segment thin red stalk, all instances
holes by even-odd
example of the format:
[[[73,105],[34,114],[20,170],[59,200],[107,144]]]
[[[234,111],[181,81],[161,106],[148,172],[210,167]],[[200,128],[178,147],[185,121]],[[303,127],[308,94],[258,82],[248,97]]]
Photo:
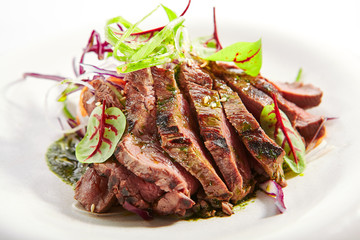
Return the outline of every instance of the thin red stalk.
[[[314,148],[316,143],[315,141],[317,138],[321,130],[327,121],[339,119],[336,117],[325,117],[323,122],[321,124],[317,130],[315,134],[311,140],[307,147],[307,151],[309,151]]]
[[[79,62],[82,63],[84,62],[84,59],[85,55],[93,45],[93,39],[95,34],[98,34],[94,29],[91,34],[87,44],[82,54]],[[85,72],[82,66],[80,65],[79,69],[79,73],[82,74]]]
[[[339,118],[337,117],[325,117],[325,120],[328,121],[332,120],[336,120]]]
[[[284,134],[285,138],[289,145],[291,151],[292,151],[294,158],[295,163],[298,164],[298,160],[297,157],[296,152],[293,145],[291,140],[288,135],[286,128],[282,120],[282,119],[279,108],[278,109],[277,99],[275,94],[272,94],[272,96],[274,103],[274,107],[275,113],[277,120],[277,122],[279,125]]]
[[[191,0],[189,0],[187,6],[183,12],[180,16],[184,16],[188,9],[191,3]]]
[[[80,64],[84,62],[84,58],[86,53],[90,52],[94,52],[98,55],[98,59],[101,60],[104,58],[104,53],[107,52],[112,52],[112,50],[111,45],[107,42],[101,43],[101,39],[99,33],[98,33],[94,30],[93,30],[88,41],[87,45],[84,50],[82,54],[79,63],[80,61]],[[85,72],[82,66],[80,65],[79,69],[79,73],[82,74]],[[96,41],[96,44],[94,44],[94,41]]]
[[[112,46],[107,42],[105,40],[105,42],[101,44],[102,49],[103,53],[106,52],[112,52],[113,50],[112,51]],[[90,52],[97,52],[98,46],[93,46],[87,51]]]
[[[117,24],[117,25],[121,32],[122,30],[123,32],[123,29],[121,25],[119,24]]]
[[[67,119],[68,125],[72,128],[74,128],[78,126],[79,124],[73,119]],[[76,134],[81,138],[85,137],[84,136],[84,134],[80,131],[82,130],[78,130],[77,132],[76,130]]]
[[[41,74],[37,73],[28,72],[23,74],[23,78],[29,77],[33,77],[36,78],[52,80],[60,82],[61,81],[65,80],[67,78],[63,77],[54,75],[51,75]]]
[[[207,45],[210,41],[214,40],[216,45],[216,51],[220,51],[223,48],[221,44],[218,36],[217,27],[216,18],[215,7],[213,7],[213,19],[214,29],[213,36],[204,43],[204,46],[207,47]]]
[[[223,48],[219,40],[218,36],[217,27],[216,18],[215,7],[213,7],[213,16],[214,30],[214,34],[213,32],[214,39],[216,43],[216,50],[218,51],[222,49]]]

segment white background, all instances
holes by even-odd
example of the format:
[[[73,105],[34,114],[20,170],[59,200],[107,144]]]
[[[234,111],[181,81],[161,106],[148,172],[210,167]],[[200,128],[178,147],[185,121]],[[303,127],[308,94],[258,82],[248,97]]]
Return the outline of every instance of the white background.
[[[283,0],[265,1],[226,1],[204,1],[194,0],[186,16],[189,28],[198,30],[193,35],[209,35],[212,31],[212,6],[216,5],[220,40],[223,35],[225,46],[230,36],[238,41],[255,41],[259,38],[263,39],[264,59],[264,71],[284,79],[290,77],[295,77],[298,66],[288,66],[285,50],[289,51],[289,46],[296,48],[296,43],[301,43],[302,48],[290,50],[291,53],[298,54],[304,64],[322,58],[316,55],[313,59],[302,58],[301,49],[306,48],[315,50],[337,64],[330,65],[328,69],[315,61],[314,68],[320,66],[322,71],[332,71],[335,67],[340,74],[344,65],[351,66],[355,73],[360,67],[360,15],[357,1],[344,0],[340,1],[287,1]],[[134,23],[151,10],[160,2],[174,10],[180,15],[188,1],[121,1],[78,1],[74,0],[52,1],[37,0],[29,1],[14,1],[1,2],[0,13],[0,70],[5,73],[0,82],[0,88],[13,81],[20,78],[24,71],[32,71],[53,74],[71,74],[71,58],[80,53],[86,43],[91,30],[95,29],[101,32],[107,19],[120,15]],[[51,191],[43,193],[50,200],[44,206],[44,210],[34,202],[34,211],[40,214],[32,217],[26,199],[17,198],[15,186],[20,187],[19,183],[0,175],[6,189],[0,189],[1,202],[0,221],[0,238],[28,238],[18,232],[55,232],[57,228],[53,223],[59,224],[51,217],[60,210],[66,213],[70,212],[68,205],[57,207],[60,201],[67,202],[67,198],[55,199]],[[358,239],[360,232],[360,208],[358,204],[352,208],[339,211],[339,205],[353,204],[351,198],[360,199],[354,188],[345,202],[338,202],[323,210],[320,206],[315,213],[330,216],[330,219],[321,219],[327,224],[316,223],[303,229],[300,233],[288,232],[288,237],[305,236],[310,239],[324,235],[328,239]],[[18,131],[33,126],[40,127],[41,123],[32,124],[34,120],[41,121],[42,119],[32,116],[29,121],[4,119],[17,110],[9,109],[0,103],[0,111],[1,122],[16,124],[16,128],[9,128],[7,124],[0,124],[0,151],[8,157],[10,150],[3,147],[14,149],[12,155],[27,160],[27,153],[17,148],[15,140],[21,139]],[[273,60],[284,64],[283,74],[272,73],[269,62],[274,51],[279,51],[279,55],[285,58]],[[339,90],[358,86],[359,77],[349,79],[338,79]],[[40,137],[32,136],[32,142],[28,142],[29,146],[40,158],[44,147],[36,144]],[[278,36],[284,36],[283,44],[285,48],[270,49],[266,46],[273,46]],[[153,17],[150,25],[144,27],[158,26],[167,20],[164,14],[162,18]],[[34,176],[29,176],[27,169],[22,169],[22,161],[17,161],[22,176],[27,179],[34,179]],[[11,211],[6,209],[7,197],[14,202],[8,206],[13,206],[18,202],[20,207]],[[44,181],[57,182],[51,175],[44,171],[35,171],[44,174]],[[89,231],[100,226],[95,220],[91,225],[81,224]],[[284,216],[280,216],[278,220],[273,220],[279,225],[288,225]],[[0,170],[10,164],[10,159],[0,158],[6,165],[0,163]],[[51,131],[46,136],[42,142],[49,143],[53,138]],[[43,167],[43,163],[39,162],[25,166],[37,168]],[[21,190],[24,196],[32,196],[30,188]],[[20,225],[9,227],[6,222],[14,223],[18,217]],[[59,192],[67,196],[69,189],[60,187]],[[278,234],[273,237],[281,240],[285,238],[283,234]],[[335,101],[339,96],[328,96],[330,102]],[[331,186],[326,186],[326,190],[318,189],[326,193],[330,193]],[[84,223],[88,218],[78,217],[77,221]],[[27,89],[40,94],[42,89]],[[334,171],[334,178],[329,182],[336,181],[338,176]],[[58,239],[68,234],[64,233],[53,238]],[[344,132],[343,134],[355,135],[355,132]],[[231,22],[236,22],[237,28],[232,27]],[[331,113],[331,106],[324,110]],[[13,229],[22,229],[15,234]],[[289,59],[296,59],[296,56],[289,56]],[[340,161],[347,161],[338,155]],[[324,203],[331,202],[331,199],[326,199]],[[355,95],[351,95],[342,97],[351,98]],[[196,24],[203,24],[201,29]],[[327,84],[322,82],[325,90]],[[270,233],[275,229],[268,228]],[[63,218],[72,222],[73,219]],[[44,70],[44,60],[47,66]],[[346,80],[346,85],[340,84]],[[37,234],[47,239],[45,235]],[[337,85],[333,81],[330,85]],[[302,181],[306,182],[306,175]],[[227,228],[222,224],[220,228]],[[35,238],[35,234],[28,239]],[[299,203],[302,208],[307,208]],[[131,229],[131,225],[125,225]]]
[[[187,16],[199,15],[205,18],[211,18],[211,7],[215,5],[219,14],[223,14],[235,21],[249,25],[260,24],[266,28],[281,30],[296,37],[297,35],[306,36],[309,41],[321,42],[350,53],[360,55],[359,45],[360,39],[359,27],[360,23],[359,7],[357,1],[353,0],[334,1],[316,0],[290,1],[279,0],[269,1],[260,0],[244,1],[231,1],[227,0],[213,1],[194,0]],[[89,27],[89,22],[101,27],[106,20],[113,16],[122,15],[131,20],[135,21],[153,8],[157,3],[161,2],[180,13],[188,1],[138,1],[134,0],[128,1],[119,0],[115,1],[71,1],[67,0],[59,1],[45,1],[41,0],[25,1],[14,0],[1,3],[0,14],[1,53],[19,48],[38,41],[42,38],[80,28]],[[218,19],[220,26],[222,19]]]

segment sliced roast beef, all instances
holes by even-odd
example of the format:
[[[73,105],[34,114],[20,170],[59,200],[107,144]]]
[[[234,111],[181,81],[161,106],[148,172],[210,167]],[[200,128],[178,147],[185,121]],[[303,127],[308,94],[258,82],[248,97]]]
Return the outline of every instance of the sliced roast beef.
[[[164,153],[162,148],[155,143],[145,142],[128,133],[119,144],[115,154],[116,157],[121,164],[146,181],[154,183],[163,190],[168,192],[171,191],[177,191],[184,192],[188,197],[189,195],[188,185],[187,183],[179,171],[172,162]]]
[[[117,199],[122,206],[126,201],[138,209],[149,210],[158,214],[164,215],[173,214],[184,215],[187,209],[189,209],[195,204],[185,194],[176,191],[168,192],[164,192],[155,184],[138,177],[134,174],[118,163],[113,161],[109,161],[99,164],[95,164],[90,168],[86,172],[76,185],[75,192],[75,198],[83,205],[86,210],[99,213],[108,211],[115,203]]]
[[[312,141],[322,137],[325,133],[325,128],[323,125],[324,117],[313,115],[307,112],[303,109],[283,98],[277,90],[272,84],[261,77],[252,77],[243,73],[236,73],[229,71],[221,65],[212,62],[210,65],[210,71],[220,78],[226,81],[227,84],[238,93],[241,99],[248,110],[250,112],[258,119],[264,106],[268,105],[273,103],[273,99],[269,95],[275,94],[280,108],[289,118],[304,139],[307,145]]]
[[[117,201],[122,204],[126,201],[138,208],[146,210],[151,208],[151,205],[157,202],[160,197],[165,193],[153,183],[147,182],[132,173],[115,161],[111,159],[104,163],[96,164],[92,164],[78,182],[75,188],[75,199],[79,201],[84,207],[86,210],[100,213],[108,211]]]
[[[138,137],[143,139],[148,138],[156,138],[156,112],[155,99],[153,87],[154,82],[149,68],[145,68],[134,72],[128,73],[124,79],[127,83],[128,82],[125,88],[126,102],[127,117],[128,129],[129,132]]]
[[[149,183],[153,183],[161,189],[166,192],[161,201],[156,206],[158,213],[163,214],[185,214],[186,210],[196,203],[190,199],[190,191],[196,191],[194,181],[189,181],[190,175],[184,171],[179,170],[180,166],[174,164],[171,158],[165,153],[157,139],[155,98],[154,94],[153,85],[154,84],[150,69],[143,69],[138,71],[127,74],[125,78],[128,83],[125,88],[127,99],[126,103],[127,117],[130,133],[123,137],[117,147],[115,155],[118,161],[130,171],[138,177]],[[163,205],[165,202],[169,203],[171,199],[172,204],[165,208]],[[163,212],[170,209],[170,212]]]
[[[321,100],[323,93],[320,89],[311,84],[306,84],[302,82],[294,82],[290,83],[286,82],[282,83],[278,82],[274,84],[280,92],[282,96],[289,101],[294,103],[298,106],[304,109],[306,109],[318,106],[321,102]]]
[[[304,139],[307,146],[312,141],[321,138],[325,135],[325,128],[323,125],[324,117],[316,115],[311,114],[303,109],[299,107],[295,104],[285,99],[271,82],[262,77],[257,77],[255,78],[251,77],[250,81],[253,85],[270,95],[275,94],[280,109],[283,110],[290,120],[294,118],[294,125]],[[246,78],[249,79],[249,77]]]
[[[250,83],[252,86],[268,95],[268,97],[272,99],[273,94],[275,94],[276,98],[277,98],[278,104],[281,109],[288,117],[290,121],[293,125],[296,123],[298,117],[299,117],[294,109],[293,104],[284,99],[274,85],[261,76],[253,77],[243,72],[236,74],[239,77],[240,81],[244,81]]]
[[[114,90],[114,87],[104,81],[104,78],[100,76],[95,76],[93,80],[89,83],[94,87],[93,91],[86,87],[86,91],[82,94],[82,98],[81,100],[84,107],[88,115],[90,115],[92,111],[96,106],[95,103],[100,102],[101,103],[105,101],[107,107],[116,107],[122,109],[124,108],[119,99],[120,96],[117,95],[117,91]]]
[[[226,118],[221,105],[219,95],[216,91],[210,89],[211,85],[206,83],[212,82],[212,78],[208,74],[204,72],[195,64],[191,66],[184,62],[180,67],[178,75],[179,77],[179,83],[187,94],[200,128],[200,133],[206,147],[211,154],[229,189],[233,192],[232,201],[237,202],[247,195],[251,191],[251,186],[249,181],[244,182],[237,165],[244,165],[244,171],[250,174],[250,169],[247,163],[246,159],[240,159],[235,149],[239,149],[236,133],[231,130],[231,127]],[[211,79],[207,81],[202,81],[205,79]]]
[[[212,89],[213,87],[213,81],[211,77],[207,74],[204,74],[204,73],[200,67],[196,62],[190,60],[185,62],[184,62],[179,66],[179,70],[177,72],[178,76],[178,80],[179,79],[183,81],[179,81],[180,88],[183,89],[188,90],[188,86],[187,83],[190,82],[203,86],[208,89]]]
[[[236,146],[233,145],[235,136],[233,137],[221,105],[219,96],[217,92],[196,84],[189,82],[189,94],[191,103],[195,108],[198,121],[200,128],[200,133],[204,141],[204,144],[211,154],[225,181],[229,189],[233,192],[232,201],[237,202],[243,198],[250,191],[251,187],[249,186],[243,185],[243,180],[237,167],[237,162],[241,161],[237,156],[235,150]]]
[[[267,95],[267,94],[256,88],[249,83],[240,79],[236,75],[232,75],[223,74],[220,78],[225,80],[228,85],[235,91],[236,91],[244,105],[245,105],[247,110],[258,120],[259,120],[261,112],[264,106],[272,104],[273,102],[272,98]]]
[[[100,174],[93,168],[89,167],[87,170],[77,183],[75,187],[75,194],[74,198],[88,211],[100,213],[109,210],[113,206],[116,201],[116,197],[112,190],[108,188],[108,176]]]
[[[217,64],[214,62],[210,62],[206,69],[220,79],[224,80],[228,86],[229,86],[238,94],[246,108],[257,120],[259,120],[261,112],[264,106],[272,104],[273,102],[272,98],[262,91],[253,86],[248,80],[241,78],[238,74],[228,70],[228,65],[221,64]]]
[[[295,124],[296,129],[297,129],[300,134],[304,139],[307,147],[312,143],[316,143],[324,137],[326,133],[326,129],[324,125],[326,119],[322,116],[314,115],[300,108],[295,105],[294,110],[295,108],[296,112],[299,116]]]
[[[116,161],[109,161],[109,160],[104,163],[98,164],[94,164],[94,167],[99,174],[108,178],[108,189],[113,191],[119,203],[123,205],[125,201],[138,208],[146,210],[151,208],[151,205],[159,199],[164,193],[158,186],[153,183],[145,181],[128,170],[123,166]]]
[[[215,89],[217,89],[221,97],[224,101],[222,103],[226,116],[241,137],[244,144],[253,157],[261,166],[269,177],[277,181],[281,186],[286,186],[283,169],[282,170],[283,157],[285,153],[283,149],[277,145],[274,141],[267,136],[258,123],[252,114],[248,112],[237,93],[235,92],[221,80],[215,78]]]
[[[158,214],[163,215],[176,214],[180,216],[184,216],[186,212],[186,210],[192,208],[192,207],[195,203],[195,202],[191,200],[188,196],[183,193],[175,191],[171,191],[173,192],[168,192],[163,195],[153,206],[153,211],[157,213]]]
[[[106,107],[116,107],[122,109],[123,109],[123,105],[120,102],[119,97],[114,89],[112,85],[105,82],[100,78],[101,79],[96,79],[91,82],[91,83],[95,90],[95,102],[106,102]]]
[[[172,71],[153,67],[151,70],[153,75],[155,90],[157,98],[157,125],[161,140],[161,145],[169,155],[195,177],[199,180],[208,198],[214,202],[227,201],[230,199],[231,195],[226,186],[216,172],[209,159],[199,138],[190,127],[189,118],[189,113],[188,104],[181,93],[177,85]]]
[[[225,82],[218,78],[217,77],[214,81],[215,88],[219,93],[222,100],[223,98],[222,104],[224,107],[225,112],[227,117],[231,123],[235,128],[241,136],[248,131],[254,131],[259,130],[260,126],[258,122],[253,115],[249,112],[236,92],[231,89]]]

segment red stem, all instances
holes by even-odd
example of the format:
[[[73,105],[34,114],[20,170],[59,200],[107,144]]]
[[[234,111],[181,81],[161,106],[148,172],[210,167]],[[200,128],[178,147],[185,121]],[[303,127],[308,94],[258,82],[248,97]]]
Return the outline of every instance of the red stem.
[[[59,76],[53,75],[41,74],[37,73],[27,72],[23,74],[23,78],[29,77],[33,77],[36,78],[52,80],[57,81],[62,81],[66,79],[67,78]]]
[[[183,12],[180,16],[184,16],[188,9],[191,3],[191,0],[189,0],[187,6]]]
[[[213,32],[214,39],[216,43],[216,50],[218,51],[222,49],[223,48],[219,40],[218,36],[217,27],[216,18],[215,7],[213,7],[213,16],[214,30],[214,34]]]

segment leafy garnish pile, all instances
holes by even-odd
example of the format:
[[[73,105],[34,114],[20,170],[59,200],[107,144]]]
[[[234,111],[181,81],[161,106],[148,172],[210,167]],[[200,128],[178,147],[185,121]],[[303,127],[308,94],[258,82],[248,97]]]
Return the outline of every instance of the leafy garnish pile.
[[[118,60],[124,63],[117,67],[118,72],[125,73],[148,67],[160,65],[176,60],[188,58],[191,52],[206,60],[232,62],[242,69],[248,74],[252,76],[258,75],[260,71],[262,63],[261,40],[254,42],[241,42],[235,43],[222,49],[217,33],[215,14],[214,9],[214,34],[209,37],[201,37],[195,40],[193,45],[190,41],[184,25],[185,19],[183,16],[186,10],[178,17],[175,13],[165,6],[161,5],[167,14],[168,18],[170,22],[163,27],[145,31],[138,28],[137,26],[161,6],[159,6],[138,22],[132,25],[122,17],[116,17],[109,20],[106,25],[105,30],[106,40],[114,47],[113,52],[113,57]],[[116,25],[118,29],[112,26]]]

